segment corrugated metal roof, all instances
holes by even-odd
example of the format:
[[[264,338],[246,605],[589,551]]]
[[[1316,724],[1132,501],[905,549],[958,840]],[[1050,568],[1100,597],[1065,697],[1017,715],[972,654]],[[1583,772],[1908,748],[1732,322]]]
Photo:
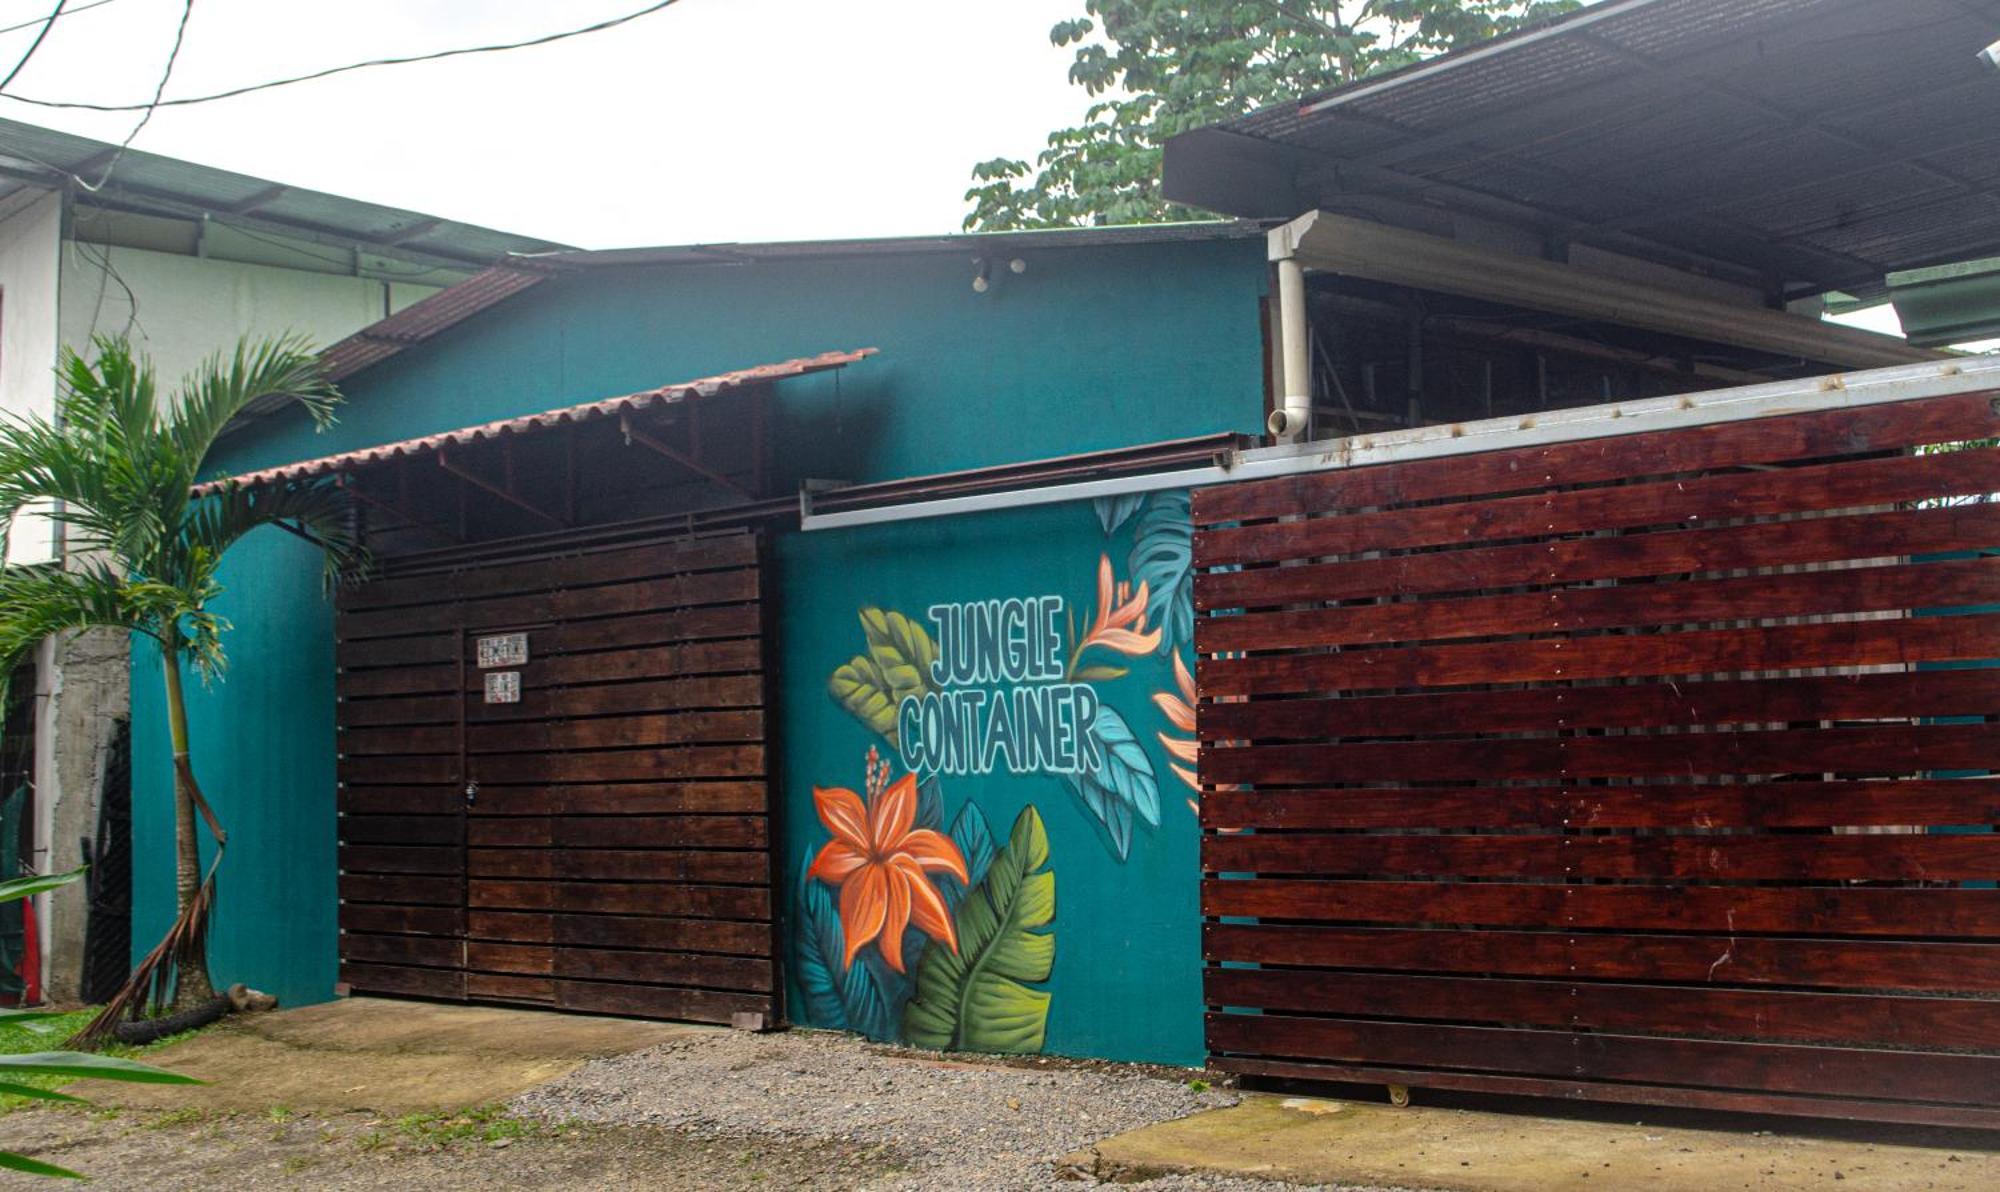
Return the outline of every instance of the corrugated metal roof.
[[[761,260],[915,254],[935,252],[963,252],[971,256],[998,255],[1017,250],[1069,249],[1136,244],[1213,242],[1261,237],[1265,225],[1246,220],[1212,220],[1140,225],[1113,225],[919,236],[741,243],[737,242],[597,250],[576,250],[546,254],[541,259],[593,267],[648,265],[749,263]]]
[[[24,187],[74,188],[78,176],[94,184],[115,159],[115,169],[101,189],[79,192],[79,201],[108,208],[184,217],[205,214],[217,220],[320,240],[379,249],[386,255],[414,254],[478,268],[510,254],[547,252],[568,247],[558,243],[288,185],[139,150],[118,153],[116,145],[15,121],[0,119],[0,200]]]
[[[332,345],[320,355],[328,379],[340,380],[425,340],[545,279],[549,270],[517,263],[496,266],[421,300]]]
[[[2000,252],[2000,77],[1975,56],[2000,33],[2000,0],[1606,0],[1553,22],[1291,104],[1277,105],[1177,139],[1167,147],[1168,196],[1238,216],[1287,218],[1313,206],[1419,220],[1446,210],[1525,227],[1551,240],[1589,243],[1788,292],[1878,291],[1887,272]]]
[[[609,417],[664,404],[711,397],[725,391],[840,368],[878,353],[876,348],[860,348],[758,366],[536,414],[495,421],[406,440],[283,465],[208,482],[194,489],[199,496],[229,484],[254,486],[326,476],[419,455],[433,454],[445,449]]]

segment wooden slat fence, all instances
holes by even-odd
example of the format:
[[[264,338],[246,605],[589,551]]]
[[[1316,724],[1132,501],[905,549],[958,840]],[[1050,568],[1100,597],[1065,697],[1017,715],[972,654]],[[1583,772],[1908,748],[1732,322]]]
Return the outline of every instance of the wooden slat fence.
[[[2000,620],[2000,448],[1996,398],[1982,393],[1362,467],[1204,489],[1194,499],[1208,1045],[1215,1065],[1245,1074],[2000,1127],[2000,785],[1990,777],[2000,751]]]
[[[341,979],[357,991],[545,1005],[582,1010],[724,1023],[741,1014],[775,1016],[775,981],[758,538],[745,533],[490,565],[446,574],[381,579],[343,597],[337,621],[339,679]],[[479,637],[525,632],[529,658],[520,666],[479,667]],[[484,676],[495,669],[519,672],[519,702],[487,702]]]

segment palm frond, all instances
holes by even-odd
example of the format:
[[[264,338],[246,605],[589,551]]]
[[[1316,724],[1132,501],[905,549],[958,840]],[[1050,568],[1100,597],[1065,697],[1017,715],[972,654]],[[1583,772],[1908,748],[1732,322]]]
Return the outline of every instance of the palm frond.
[[[180,453],[200,468],[225,427],[254,403],[270,399],[285,399],[301,405],[319,429],[331,424],[340,399],[337,389],[325,376],[318,357],[301,336],[291,335],[264,341],[241,340],[229,357],[219,352],[209,357],[184,381],[166,421],[168,434]]]
[[[370,558],[356,530],[351,497],[332,483],[321,482],[290,486],[252,489],[230,484],[194,503],[185,521],[188,545],[216,559],[248,533],[260,527],[279,525],[303,534],[322,549],[326,580],[330,589],[359,578],[368,569]]]
[[[52,568],[0,570],[0,660],[17,660],[49,636],[101,627],[125,629],[157,637],[163,620],[178,608],[178,594],[158,584],[125,579],[102,562],[67,570]]]

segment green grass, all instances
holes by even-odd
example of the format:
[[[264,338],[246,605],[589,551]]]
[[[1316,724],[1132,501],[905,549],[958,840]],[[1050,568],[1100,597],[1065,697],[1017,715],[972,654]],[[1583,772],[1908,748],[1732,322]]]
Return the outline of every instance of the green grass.
[[[89,1023],[98,1012],[97,1008],[85,1008],[53,1018],[30,1022],[10,1022],[0,1019],[0,1055],[11,1055],[64,1049],[65,1040]],[[166,1037],[153,1043],[139,1046],[110,1043],[100,1049],[103,1054],[133,1059],[190,1037],[196,1032],[189,1031]],[[6,1077],[10,1081],[45,1089],[59,1089],[77,1080],[73,1077],[20,1074]],[[27,1106],[51,1104],[11,1095],[0,1095],[0,1114],[10,1113]],[[90,1082],[84,1082],[86,1097]]]
[[[410,1114],[396,1120],[395,1127],[405,1137],[419,1144],[437,1146],[463,1141],[489,1142],[523,1137],[531,1131],[529,1123],[508,1115],[503,1106],[487,1105],[454,1112]]]

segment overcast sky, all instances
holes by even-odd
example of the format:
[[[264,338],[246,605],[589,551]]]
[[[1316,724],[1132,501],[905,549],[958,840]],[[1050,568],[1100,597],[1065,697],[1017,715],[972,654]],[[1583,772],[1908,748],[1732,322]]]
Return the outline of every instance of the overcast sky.
[[[213,103],[159,110],[134,147],[276,180],[588,247],[925,233],[957,230],[972,163],[993,156],[1031,157],[1051,129],[1078,121],[1089,98],[1065,79],[1072,52],[1050,46],[1049,26],[1083,10],[1078,0],[684,0],[669,9],[611,31],[539,48],[374,70]],[[644,0],[196,0],[168,96],[193,95],[364,59],[524,38],[646,7]],[[7,93],[50,99],[137,103],[150,97],[170,47],[183,0],[115,0],[61,19]],[[117,142],[137,117],[51,110],[0,99],[0,116]],[[44,17],[55,0],[0,0],[0,26]],[[13,65],[35,33],[33,28],[0,35],[0,74]]]

